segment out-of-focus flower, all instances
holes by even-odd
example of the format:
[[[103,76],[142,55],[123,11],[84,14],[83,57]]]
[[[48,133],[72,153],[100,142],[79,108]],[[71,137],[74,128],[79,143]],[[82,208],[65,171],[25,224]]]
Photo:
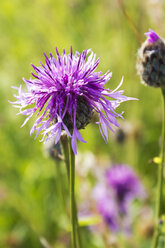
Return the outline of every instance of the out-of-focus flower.
[[[119,219],[118,221],[119,215],[119,209],[117,203],[116,201],[115,203],[115,198],[113,197],[113,193],[109,190],[107,190],[106,185],[100,183],[96,185],[93,192],[93,196],[97,203],[97,207],[99,212],[108,226],[109,226],[112,232],[115,232],[119,230]]]
[[[147,86],[160,87],[165,87],[165,44],[164,42],[153,30],[149,29],[149,32],[145,33],[147,37],[147,39],[142,45],[138,52],[138,58],[137,69],[138,73],[140,76],[143,83],[149,85]]]
[[[97,208],[99,212],[112,232],[116,232],[117,231],[122,230],[127,233],[129,233],[131,229],[130,207],[130,203],[136,198],[145,198],[146,194],[142,185],[139,179],[133,170],[129,167],[125,165],[116,165],[107,170],[105,175],[105,179],[96,185],[93,191],[93,197],[96,202]]]
[[[30,132],[32,134],[35,130],[37,131],[36,138],[41,131],[43,136],[42,141],[46,138],[47,140],[55,136],[55,143],[58,143],[62,130],[65,130],[67,134],[72,140],[72,149],[76,155],[77,149],[77,139],[83,142],[85,142],[78,130],[84,128],[91,120],[91,118],[94,110],[99,114],[99,120],[97,123],[99,126],[101,134],[105,140],[108,140],[108,128],[112,131],[112,125],[119,127],[116,118],[118,117],[122,117],[122,114],[115,113],[115,109],[119,106],[121,102],[133,99],[123,95],[123,91],[117,89],[122,85],[122,80],[116,90],[105,89],[105,83],[107,83],[111,77],[112,73],[108,72],[102,75],[102,72],[97,72],[95,71],[99,63],[99,59],[96,60],[96,55],[90,50],[84,50],[81,54],[77,52],[74,55],[71,48],[70,54],[67,55],[63,49],[63,55],[60,55],[56,48],[57,59],[56,60],[50,52],[50,59],[45,54],[45,66],[41,62],[42,67],[32,66],[36,74],[31,73],[34,78],[29,80],[23,79],[27,87],[27,92],[24,92],[21,88],[13,87],[18,90],[18,97],[16,94],[15,96],[17,100],[12,104],[20,109],[20,114],[28,116],[22,126],[24,126],[31,117],[37,112],[37,116],[40,115],[35,122]]]
[[[50,139],[48,142],[47,141],[45,145],[44,143],[44,151],[45,155],[46,155],[50,157],[56,161],[65,159],[63,157],[63,156],[61,148],[61,145],[59,141],[57,144],[55,144],[54,139]]]
[[[122,144],[128,140],[126,139],[132,139],[137,140],[141,138],[142,134],[142,127],[141,127],[136,123],[125,121],[126,122],[122,123],[121,127],[117,129],[113,136],[116,142],[117,140],[117,143]]]
[[[144,188],[143,187],[139,179],[135,173],[131,168],[126,165],[122,165],[120,164],[114,166],[107,170],[106,175],[106,179],[107,183],[112,189],[115,193],[115,196],[120,207],[121,211],[126,211],[127,209],[126,205],[132,200],[136,198],[144,198],[145,194]]]
[[[84,153],[79,152],[79,153],[76,157],[76,165],[79,165],[77,166],[76,167],[77,172],[80,176],[85,177],[86,177],[88,173],[92,172],[92,174],[94,169],[95,171],[95,166],[97,170],[97,162],[95,157],[94,154],[89,151],[88,151]],[[84,180],[83,183],[84,185]]]

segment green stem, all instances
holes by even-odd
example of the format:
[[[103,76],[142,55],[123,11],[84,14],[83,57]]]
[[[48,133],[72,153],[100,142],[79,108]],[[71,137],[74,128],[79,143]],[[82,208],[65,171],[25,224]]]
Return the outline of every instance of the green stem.
[[[72,229],[72,242],[73,248],[74,248],[78,247],[76,245],[76,222],[75,215],[76,217],[75,210],[75,200],[74,196],[75,192],[74,193],[75,179],[75,156],[72,150],[71,143],[71,139],[69,143],[70,147],[70,168],[69,166],[70,170],[70,203],[71,213]]]
[[[67,171],[68,181],[69,183],[70,177],[70,172],[69,165],[70,167],[69,163],[70,165],[69,158],[69,147],[67,134],[66,136],[65,134],[61,136],[61,141],[63,148],[65,160],[66,167]]]
[[[82,243],[81,238],[79,225],[78,220],[77,210],[76,201],[74,201],[75,207],[75,213],[76,227],[77,232],[78,242],[79,248],[82,248]]]
[[[163,106],[162,117],[162,129],[161,146],[161,164],[159,164],[158,177],[157,193],[156,210],[156,223],[154,235],[153,237],[152,248],[157,248],[160,234],[159,229],[159,222],[161,215],[161,211],[163,195],[163,172],[165,160],[164,152],[165,146],[165,110],[165,89],[162,89]]]
[[[69,151],[69,147],[68,143],[69,143],[67,135],[63,135],[65,136],[62,136],[61,141],[63,148],[65,158],[65,162],[67,171],[69,186],[70,184],[70,164]],[[74,205],[75,219],[76,225],[77,237],[79,248],[82,248],[82,244],[80,232],[78,223],[77,208],[75,198],[74,200]],[[70,151],[72,151],[72,147],[71,149],[71,143],[70,145]],[[72,152],[73,156],[74,156],[73,152]]]

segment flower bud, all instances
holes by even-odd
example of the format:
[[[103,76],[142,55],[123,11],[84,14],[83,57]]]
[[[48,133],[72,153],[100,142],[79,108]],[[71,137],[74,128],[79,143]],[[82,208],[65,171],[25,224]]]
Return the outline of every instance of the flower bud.
[[[140,76],[143,83],[149,85],[147,86],[160,87],[162,88],[165,87],[165,44],[164,42],[153,30],[149,29],[149,32],[144,34],[148,37],[147,39],[142,45],[138,52],[138,58],[137,69],[138,73]]]

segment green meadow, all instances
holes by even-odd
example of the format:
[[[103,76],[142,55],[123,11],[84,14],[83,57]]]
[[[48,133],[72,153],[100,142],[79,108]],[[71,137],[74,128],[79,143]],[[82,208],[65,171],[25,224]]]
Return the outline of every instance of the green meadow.
[[[97,116],[94,116],[92,121],[81,133],[84,139],[89,141],[85,144],[78,141],[78,153],[76,163],[76,196],[78,209],[89,212],[94,217],[88,218],[84,217],[80,218],[83,247],[96,248],[147,248],[151,246],[156,195],[157,171],[159,164],[154,162],[160,153],[162,110],[162,99],[160,89],[147,87],[142,84],[136,70],[137,52],[143,42],[146,38],[144,34],[150,27],[162,37],[165,37],[165,5],[163,1],[121,0],[35,0],[0,0],[0,7],[0,142],[0,248],[71,248],[70,239],[69,198],[66,170],[63,161],[56,161],[48,156],[40,135],[35,139],[35,133],[30,137],[30,130],[34,122],[35,116],[21,129],[25,116],[17,115],[19,110],[13,107],[8,101],[16,101],[13,95],[18,93],[12,87],[21,85],[25,90],[25,84],[22,79],[32,77],[30,73],[33,69],[30,64],[39,65],[40,61],[45,64],[43,52],[49,55],[50,51],[55,57],[55,46],[61,54],[64,47],[68,54],[72,45],[73,52],[91,49],[100,59],[98,69],[104,73],[108,70],[112,71],[112,77],[106,86],[112,90],[116,88],[124,75],[124,80],[121,88],[126,96],[137,98],[139,101],[128,101],[121,104],[117,109],[118,113],[124,111],[123,115],[125,120],[119,119],[120,129],[114,128],[114,133],[109,130],[109,142],[105,143],[96,124]],[[131,232],[127,235],[121,231],[115,234],[107,227],[100,227],[102,220],[93,208],[88,209],[88,204],[92,199],[92,191],[97,183],[97,171],[104,172],[108,166],[114,164],[127,164],[137,172],[145,189],[147,196],[145,200],[136,200],[132,203],[130,216],[131,220]],[[160,248],[163,247],[163,235],[160,241]]]

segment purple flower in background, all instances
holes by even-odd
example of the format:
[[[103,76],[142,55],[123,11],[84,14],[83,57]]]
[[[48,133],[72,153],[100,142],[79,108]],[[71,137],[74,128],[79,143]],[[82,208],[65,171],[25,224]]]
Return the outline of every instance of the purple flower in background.
[[[150,31],[145,33],[145,35],[149,38],[146,40],[150,43],[154,43],[159,39],[161,38],[151,29],[148,30]]]
[[[118,217],[119,219],[119,211],[118,204],[116,203],[114,198],[110,191],[108,190],[107,189],[106,185],[100,183],[96,185],[93,192],[93,196],[97,203],[97,207],[100,214],[103,218],[107,225],[108,225],[112,232],[117,232],[119,229],[119,222]]]
[[[130,215],[130,207],[131,207],[130,203],[136,198],[143,199],[146,195],[145,191],[139,179],[133,170],[129,166],[125,165],[116,165],[109,168],[106,173],[104,179],[96,185],[93,191],[93,196],[96,202],[97,207],[98,211],[103,218],[105,222],[109,227],[112,232],[116,232],[120,230],[120,229],[129,234],[131,230],[131,221],[132,219]]]
[[[125,212],[126,210],[126,206],[128,203],[129,202],[137,197],[139,198],[143,198],[145,196],[145,192],[143,187],[138,177],[132,169],[126,165],[122,165],[118,164],[120,165],[116,165],[107,170],[106,175],[106,179],[107,183],[112,189],[115,192],[116,198],[120,206],[121,211]]]
[[[114,201],[110,198],[105,198],[101,200],[103,201],[99,201],[98,204],[98,209],[100,213],[111,230],[111,231],[116,232],[119,230],[119,217],[118,212],[119,210],[117,205],[115,201]]]
[[[102,75],[102,72],[96,72],[95,70],[99,63],[99,59],[96,60],[96,55],[90,50],[84,50],[81,54],[77,52],[74,55],[71,48],[70,54],[67,55],[63,49],[63,55],[60,55],[57,49],[56,50],[57,57],[56,60],[50,52],[50,59],[44,53],[45,59],[45,66],[41,62],[41,67],[32,66],[36,74],[31,73],[34,78],[29,80],[23,79],[26,84],[27,92],[24,92],[21,87],[13,87],[18,90],[18,96],[15,94],[16,102],[12,102],[14,106],[20,108],[20,114],[27,116],[22,126],[24,126],[31,117],[36,113],[38,116],[30,132],[31,135],[36,130],[36,138],[41,131],[43,137],[41,141],[55,137],[55,144],[60,140],[62,130],[65,130],[67,134],[72,140],[72,148],[75,154],[77,153],[77,139],[85,143],[78,129],[84,128],[90,121],[94,110],[100,115],[98,123],[101,134],[105,140],[108,140],[108,133],[107,128],[112,129],[112,125],[119,127],[116,118],[118,117],[122,117],[122,114],[115,113],[115,109],[119,106],[121,102],[133,99],[122,95],[123,91],[117,91],[121,85],[122,81],[116,90],[112,91],[104,88],[105,83],[107,83],[111,77],[112,73],[108,72]]]

